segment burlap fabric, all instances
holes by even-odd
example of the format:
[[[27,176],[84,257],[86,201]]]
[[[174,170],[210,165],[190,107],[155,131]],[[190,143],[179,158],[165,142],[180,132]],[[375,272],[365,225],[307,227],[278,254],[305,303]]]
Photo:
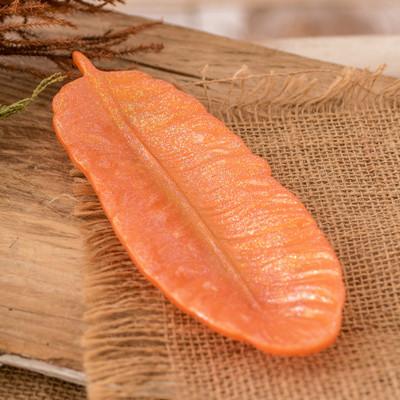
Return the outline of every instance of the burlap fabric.
[[[0,366],[0,400],[25,400],[29,399],[38,400],[82,400],[86,399],[86,393],[84,387],[61,381],[55,378],[47,377],[37,373],[7,366]]]
[[[91,255],[86,271],[86,320],[89,326],[84,339],[84,362],[89,384],[88,391],[91,399],[132,399],[136,398],[242,400],[270,399],[313,400],[364,399],[383,400],[400,398],[400,114],[397,85],[375,93],[374,88],[375,75],[345,70],[322,95],[313,94],[316,82],[308,80],[306,74],[302,77],[262,77],[243,79],[236,76],[233,82],[205,82],[204,102],[240,136],[254,152],[266,158],[272,167],[273,175],[300,197],[331,241],[344,267],[347,298],[342,332],[336,344],[322,353],[302,358],[283,358],[266,355],[251,347],[225,338],[211,331],[174,307],[138,273],[114,235],[93,192],[82,177],[76,176],[76,194],[81,201],[78,213],[85,221],[87,240]],[[225,102],[216,102],[210,96],[209,85],[230,84],[231,91]],[[184,88],[198,94],[197,86]]]

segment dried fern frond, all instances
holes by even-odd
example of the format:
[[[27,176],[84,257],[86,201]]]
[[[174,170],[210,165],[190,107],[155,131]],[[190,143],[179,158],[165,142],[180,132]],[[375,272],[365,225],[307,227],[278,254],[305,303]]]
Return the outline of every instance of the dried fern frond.
[[[0,69],[27,72],[33,75],[42,77],[48,75],[49,70],[56,68],[64,72],[64,74],[55,74],[43,80],[34,91],[31,97],[19,101],[7,106],[0,106],[0,118],[4,118],[24,109],[49,85],[66,78],[72,72],[71,53],[75,50],[83,51],[90,58],[107,58],[133,54],[139,52],[160,51],[163,47],[162,43],[134,44],[123,48],[124,42],[132,36],[159,23],[155,22],[144,23],[122,29],[111,30],[87,35],[80,35],[77,25],[68,18],[74,13],[82,13],[91,14],[109,12],[103,8],[125,2],[122,0],[94,0],[90,2],[85,0],[0,0]],[[26,58],[31,57],[38,57],[47,59],[53,67],[47,70],[41,70],[25,64],[17,65],[7,61],[14,56]],[[63,35],[51,33],[52,27],[64,27]]]
[[[69,18],[72,13],[106,13],[105,6],[112,6],[125,1],[121,0],[97,0],[93,2],[82,0],[0,0],[0,65],[8,65],[1,60],[9,56],[36,57],[44,57],[60,70],[67,71],[71,69],[70,55],[73,50],[80,50],[86,52],[91,58],[108,57],[113,57],[147,51],[160,51],[163,47],[161,43],[137,44],[124,48],[120,46],[130,37],[159,23],[157,22],[144,23],[131,27],[86,35],[73,34],[78,28]],[[65,35],[49,35],[48,27],[59,26],[65,27]]]

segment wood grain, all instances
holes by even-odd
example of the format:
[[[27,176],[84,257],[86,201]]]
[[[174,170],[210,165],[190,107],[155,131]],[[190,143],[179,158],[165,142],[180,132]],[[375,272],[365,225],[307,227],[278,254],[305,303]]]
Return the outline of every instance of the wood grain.
[[[400,47],[400,35],[358,35],[356,36],[334,36],[280,39],[267,39],[259,43],[260,44],[296,54],[336,63],[346,62],[346,65],[353,66],[357,68],[368,68],[373,70],[377,68],[382,64],[386,64],[385,73],[396,78],[400,78],[400,58],[397,52],[392,50]]]
[[[24,358],[16,355],[10,355],[6,354],[4,355],[0,355],[0,366],[5,365],[18,368],[25,369],[42,374],[48,376],[56,378],[61,379],[68,382],[84,386],[85,384],[85,375],[84,373],[61,367],[38,360]]]
[[[80,268],[83,264],[83,247],[77,222],[71,215],[74,202],[71,192],[70,165],[51,129],[51,118],[49,107],[52,92],[48,91],[28,112],[0,123],[0,182],[0,218],[1,222],[0,247],[1,272],[0,279],[0,350],[21,354],[74,368],[80,368],[80,336],[82,332],[82,308]],[[28,94],[32,84],[24,84],[20,77],[10,75],[3,72],[0,76],[2,84],[1,103]]]
[[[45,361],[52,364],[78,370],[82,370],[80,340],[84,326],[82,319],[83,308],[81,284],[81,274],[84,263],[84,247],[79,231],[79,223],[72,215],[74,200],[71,191],[70,163],[57,141],[52,131],[50,102],[56,88],[48,90],[27,112],[0,122],[0,259],[0,351],[17,354]],[[210,64],[208,78],[225,78],[233,74],[244,64],[248,65],[252,72],[315,70],[314,75],[321,79],[320,91],[324,89],[340,66],[308,59],[259,46],[165,24],[143,33],[131,42],[164,42],[165,48],[160,54],[140,54],[130,59],[114,60],[103,65],[110,67],[129,68],[137,67],[158,77],[166,79],[181,85],[201,78],[201,71],[205,64]],[[28,95],[35,85],[34,78],[24,74],[0,72],[0,103],[8,103]],[[105,29],[132,25],[141,19],[111,12],[101,19],[76,17],[83,33],[98,30],[100,24]],[[224,96],[224,88],[212,95]],[[391,78],[380,78],[381,83],[389,82]]]

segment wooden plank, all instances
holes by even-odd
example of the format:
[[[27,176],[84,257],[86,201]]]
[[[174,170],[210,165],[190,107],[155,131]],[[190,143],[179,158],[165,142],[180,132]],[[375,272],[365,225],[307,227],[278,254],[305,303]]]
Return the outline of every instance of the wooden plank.
[[[0,226],[0,261],[1,265],[0,286],[0,350],[21,354],[74,368],[81,368],[80,336],[83,328],[81,320],[82,314],[81,284],[80,268],[83,264],[84,253],[77,222],[70,215],[75,201],[71,195],[71,180],[68,173],[70,168],[69,162],[57,142],[51,129],[49,106],[51,95],[49,91],[39,102],[26,113],[0,123]],[[32,82],[26,83],[19,77],[1,72],[2,91],[0,102],[9,102],[12,98],[26,96],[32,88]]]
[[[80,340],[84,326],[81,319],[83,311],[81,284],[81,274],[85,256],[78,223],[71,214],[74,204],[71,191],[70,164],[52,132],[50,102],[56,88],[48,90],[28,111],[17,116],[0,122],[0,315],[0,351],[45,361],[50,364],[77,370],[82,370]],[[204,65],[210,64],[208,78],[226,78],[238,70],[243,64],[247,64],[253,72],[314,70],[314,76],[321,78],[321,91],[340,67],[335,65],[308,59],[255,45],[169,25],[163,25],[143,33],[131,42],[164,42],[165,50],[158,54],[139,54],[129,59],[111,61],[107,66],[124,68],[137,66],[141,69],[181,85],[199,79]],[[30,76],[16,73],[7,73],[3,71],[0,75],[0,103],[7,103],[28,95],[36,83]],[[99,23],[105,28],[130,26],[142,19],[111,13],[101,19],[93,17],[76,17],[82,32],[98,31]],[[391,78],[381,78],[380,83],[389,82]],[[224,96],[223,90],[214,96]]]
[[[368,68],[373,70],[383,64],[387,65],[385,73],[396,78],[400,78],[400,55],[392,50],[400,47],[400,35],[361,35],[359,36],[339,36],[279,39],[269,39],[263,40],[260,44],[281,50],[334,63],[339,63],[345,61],[347,65],[359,68]]]
[[[35,360],[29,359],[14,355],[2,355],[0,358],[0,366],[5,365],[25,369],[62,380],[79,385],[85,385],[85,377],[84,373],[61,367],[46,363],[42,361]]]

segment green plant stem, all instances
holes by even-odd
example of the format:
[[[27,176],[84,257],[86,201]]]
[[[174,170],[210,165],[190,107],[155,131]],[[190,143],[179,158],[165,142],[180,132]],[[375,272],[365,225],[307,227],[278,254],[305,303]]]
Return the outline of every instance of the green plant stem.
[[[66,75],[62,73],[56,73],[42,80],[32,93],[30,97],[22,99],[9,105],[0,105],[0,119],[3,119],[9,117],[14,114],[26,109],[40,94],[42,92],[49,86],[55,83],[63,81],[66,77]]]

